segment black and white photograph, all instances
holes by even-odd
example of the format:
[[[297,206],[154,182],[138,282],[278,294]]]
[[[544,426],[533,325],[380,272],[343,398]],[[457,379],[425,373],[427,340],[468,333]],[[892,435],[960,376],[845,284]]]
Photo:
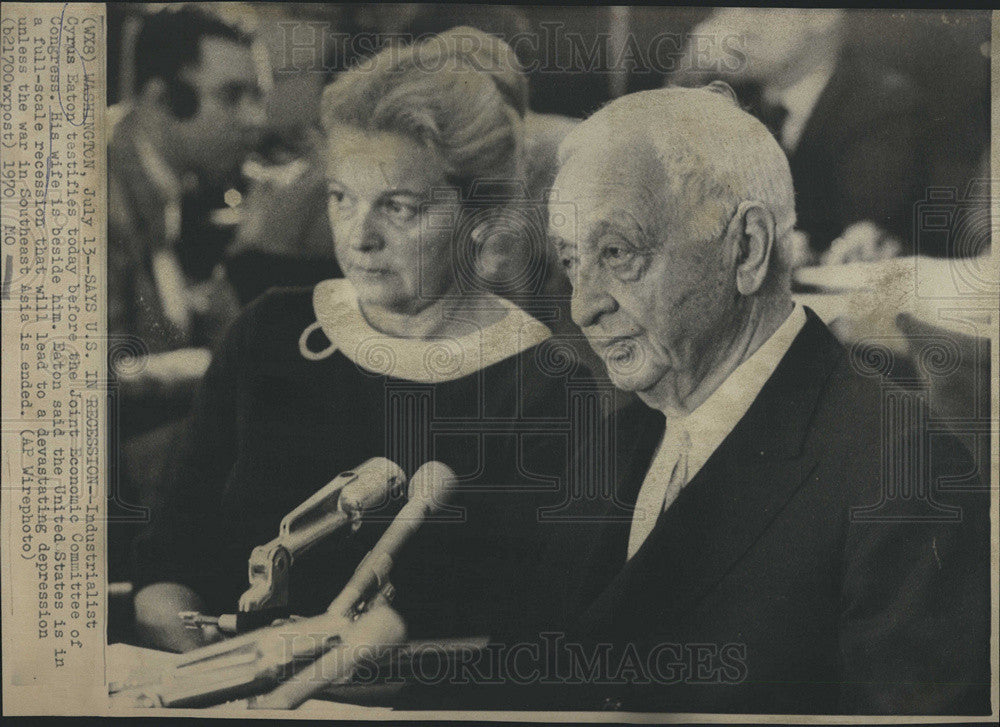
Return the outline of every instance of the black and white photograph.
[[[914,718],[990,723],[998,717],[997,546],[999,258],[991,245],[992,11],[980,9],[373,3],[91,3],[94,22],[57,3],[31,26],[28,2],[3,15],[4,109],[18,105],[16,74],[24,74],[22,112],[38,129],[5,122],[3,142],[27,161],[4,165],[4,387],[5,573],[4,600],[31,627],[4,642],[5,693],[86,671],[86,646],[99,715],[390,720],[857,722]],[[73,244],[94,198],[106,220],[81,272]],[[98,465],[82,467],[90,504],[73,517],[74,450],[80,437]],[[98,183],[73,182],[77,138],[105,164]],[[77,328],[76,298],[101,281],[94,322]],[[7,654],[31,648],[37,625],[38,656],[10,667]],[[54,697],[29,713],[74,713]],[[75,374],[79,349],[102,375]]]

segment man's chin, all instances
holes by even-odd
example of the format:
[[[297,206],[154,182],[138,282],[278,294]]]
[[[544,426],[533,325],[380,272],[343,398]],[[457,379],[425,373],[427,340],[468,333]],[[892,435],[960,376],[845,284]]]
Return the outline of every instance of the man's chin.
[[[609,367],[608,362],[604,362],[610,380],[617,389],[624,391],[638,393],[649,390],[655,386],[662,377],[657,375],[653,372],[644,371],[636,372],[627,372],[615,371],[613,365]]]

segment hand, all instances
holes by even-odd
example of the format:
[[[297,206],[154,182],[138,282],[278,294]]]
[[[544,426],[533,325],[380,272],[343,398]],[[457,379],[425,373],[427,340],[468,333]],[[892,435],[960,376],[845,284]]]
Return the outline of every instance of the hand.
[[[902,249],[900,242],[872,221],[862,221],[850,225],[832,242],[830,248],[821,256],[820,265],[836,265],[857,262],[873,262],[897,257]]]
[[[185,348],[167,352],[152,354],[147,357],[144,369],[131,378],[142,378],[154,380],[162,385],[169,386],[181,385],[197,381],[203,376],[211,361],[211,352],[205,348]]]
[[[215,265],[210,279],[186,286],[185,292],[189,309],[196,317],[201,334],[201,342],[208,346],[216,346],[241,311],[241,305],[234,289],[228,278],[223,263]]]
[[[218,310],[228,314],[235,308],[232,318],[239,312],[239,304],[226,277],[225,268],[221,263],[215,266],[210,277],[202,281],[187,285],[185,291],[189,308],[193,313],[199,316],[207,316]]]
[[[175,583],[161,582],[148,585],[139,591],[135,597],[136,631],[141,641],[148,646],[178,652],[185,652],[221,640],[222,633],[215,627],[203,627],[197,630],[185,627],[178,614],[182,611],[202,611],[202,600],[190,587]]]

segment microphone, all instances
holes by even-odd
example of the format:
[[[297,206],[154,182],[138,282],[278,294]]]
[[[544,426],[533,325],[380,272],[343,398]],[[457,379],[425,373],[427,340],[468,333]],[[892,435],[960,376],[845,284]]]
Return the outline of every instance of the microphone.
[[[279,524],[279,537],[294,554],[302,553],[321,539],[349,521],[356,522],[364,512],[378,506],[404,486],[406,482],[405,472],[394,462],[384,457],[375,457],[366,461],[351,471],[342,473],[286,515]]]
[[[255,698],[249,706],[256,709],[294,709],[328,685],[343,683],[350,679],[361,657],[376,650],[400,644],[405,638],[405,626],[398,614],[387,606],[388,578],[396,555],[427,519],[445,504],[457,485],[457,477],[448,466],[435,460],[421,466],[410,480],[407,502],[373,548],[366,555],[348,582],[326,611],[324,617],[349,624],[340,630],[340,644],[331,649],[269,694]]]
[[[457,486],[457,476],[443,463],[431,461],[419,468],[410,482],[407,502],[376,544],[361,562],[347,584],[322,615],[293,621],[262,629],[189,652],[156,683],[123,691],[121,697],[141,706],[206,706],[272,689],[287,678],[295,665],[305,659],[314,660],[342,642],[347,645],[317,667],[317,674],[329,673],[338,658],[342,667],[334,670],[339,679],[348,679],[353,672],[357,647],[370,645],[387,646],[401,642],[406,637],[402,621],[386,604],[387,579],[396,555],[430,515],[438,511]],[[310,688],[301,685],[304,680],[293,677],[294,684],[274,697],[274,701],[301,702],[330,680],[313,680]],[[365,619],[366,612],[374,617]]]
[[[344,486],[338,501],[338,508],[349,515],[360,514],[381,504],[390,496],[396,494],[407,482],[406,475],[400,466],[391,460],[383,457],[373,457],[362,464],[354,471],[358,478]]]
[[[367,601],[387,583],[394,559],[407,540],[414,535],[428,517],[440,510],[450,497],[457,485],[457,477],[447,465],[436,461],[430,461],[421,466],[413,475],[408,490],[409,501],[401,510],[376,544],[363,559],[350,579],[341,592],[328,607],[327,614],[349,617],[355,612],[358,604]]]
[[[340,474],[286,515],[281,521],[277,538],[252,550],[248,566],[250,587],[239,599],[238,608],[240,612],[255,612],[273,608],[279,609],[286,608],[288,603],[288,572],[296,558],[348,524],[356,531],[365,512],[381,504],[401,489],[406,482],[405,473],[397,464],[386,458],[376,457],[368,460],[353,470]]]
[[[341,637],[353,624],[345,619],[336,619],[324,614],[316,617],[288,621],[280,625],[267,627],[229,641],[227,651],[219,652],[217,643],[185,654],[185,660],[159,673],[147,682],[119,685],[112,697],[119,704],[134,707],[204,707],[243,698],[273,689],[292,674],[303,661],[312,661],[341,642]]]

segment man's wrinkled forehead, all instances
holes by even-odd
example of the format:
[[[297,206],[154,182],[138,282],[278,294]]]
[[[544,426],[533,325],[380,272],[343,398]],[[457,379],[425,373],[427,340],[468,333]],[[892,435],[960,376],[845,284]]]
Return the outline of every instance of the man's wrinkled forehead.
[[[615,221],[645,228],[653,226],[662,207],[666,179],[660,153],[648,135],[633,131],[616,134],[605,124],[595,124],[587,133],[573,136],[561,151],[561,164],[553,187],[552,197],[575,207],[578,224],[583,229],[612,217]]]

